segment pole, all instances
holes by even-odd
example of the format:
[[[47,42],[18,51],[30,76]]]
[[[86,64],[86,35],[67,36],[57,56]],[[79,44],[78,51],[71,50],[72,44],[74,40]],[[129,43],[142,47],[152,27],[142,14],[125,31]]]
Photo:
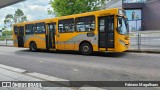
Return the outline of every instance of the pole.
[[[6,34],[6,47],[7,45],[7,30],[5,28]]]
[[[141,37],[140,33],[137,33],[138,40],[137,38],[138,51],[139,50],[140,50],[141,41]]]

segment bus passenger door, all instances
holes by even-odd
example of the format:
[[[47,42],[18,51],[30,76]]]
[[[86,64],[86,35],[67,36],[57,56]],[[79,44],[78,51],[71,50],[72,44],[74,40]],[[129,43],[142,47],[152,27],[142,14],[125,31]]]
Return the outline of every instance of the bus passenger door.
[[[99,48],[106,48],[107,51],[108,49],[109,48],[114,48],[114,16],[106,16],[104,17],[99,17]]]
[[[18,27],[18,37],[17,35],[18,39],[18,47],[24,47],[24,27],[22,26],[23,27]]]
[[[55,47],[55,32],[56,28],[55,30],[56,24],[57,23],[50,23],[49,22],[47,31],[46,36],[46,49],[54,49]]]

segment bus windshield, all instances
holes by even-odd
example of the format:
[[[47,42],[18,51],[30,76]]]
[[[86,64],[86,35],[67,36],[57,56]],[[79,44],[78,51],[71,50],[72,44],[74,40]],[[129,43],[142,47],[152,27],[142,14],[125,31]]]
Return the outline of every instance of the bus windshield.
[[[118,20],[118,33],[121,34],[125,34],[123,35],[129,34],[127,21],[124,17],[120,17],[119,15]]]

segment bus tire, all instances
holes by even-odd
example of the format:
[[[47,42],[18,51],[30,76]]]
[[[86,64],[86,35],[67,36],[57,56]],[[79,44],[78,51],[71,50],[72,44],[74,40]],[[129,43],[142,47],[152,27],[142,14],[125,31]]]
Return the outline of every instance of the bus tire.
[[[35,52],[38,50],[37,47],[36,43],[35,42],[31,42],[30,45],[30,51]]]
[[[93,48],[91,44],[87,42],[83,42],[80,46],[80,53],[84,55],[88,55],[92,54],[93,50]]]

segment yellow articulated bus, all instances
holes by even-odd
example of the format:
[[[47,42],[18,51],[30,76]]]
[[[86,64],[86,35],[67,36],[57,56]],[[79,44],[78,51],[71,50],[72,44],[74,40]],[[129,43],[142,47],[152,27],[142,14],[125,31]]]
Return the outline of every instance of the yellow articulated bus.
[[[31,51],[35,52],[39,49],[54,50],[68,50],[79,51],[83,54],[86,55],[90,54],[94,51],[105,52],[122,52],[126,51],[129,47],[130,43],[129,33],[127,21],[127,18],[124,10],[115,8],[114,9],[102,10],[93,12],[89,12],[85,13],[66,16],[48,19],[30,22],[26,22],[13,25],[13,32],[14,46],[17,47],[30,48]]]

